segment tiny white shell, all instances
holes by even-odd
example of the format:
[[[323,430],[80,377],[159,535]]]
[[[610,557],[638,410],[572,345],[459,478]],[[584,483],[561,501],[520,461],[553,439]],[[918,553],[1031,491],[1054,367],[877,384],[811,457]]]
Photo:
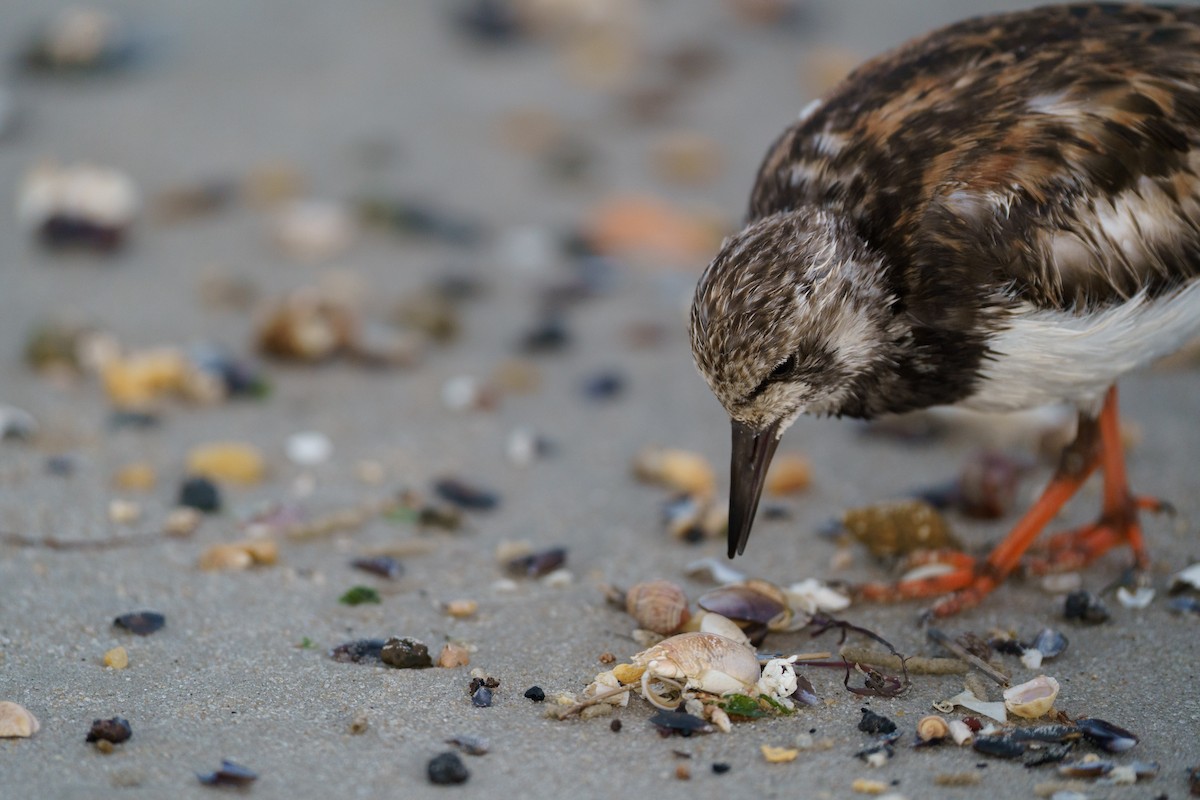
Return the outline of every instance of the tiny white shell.
[[[1011,713],[1022,718],[1035,719],[1044,715],[1050,711],[1059,692],[1059,683],[1053,678],[1041,675],[1028,682],[1011,687],[1004,691],[1004,705]]]

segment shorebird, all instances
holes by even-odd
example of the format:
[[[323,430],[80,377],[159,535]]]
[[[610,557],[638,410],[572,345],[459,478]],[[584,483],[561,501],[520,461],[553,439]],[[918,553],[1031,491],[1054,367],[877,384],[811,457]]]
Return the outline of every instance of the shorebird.
[[[771,146],[758,172],[744,229],[726,240],[698,283],[691,314],[691,340],[696,366],[733,420],[729,556],[745,549],[767,470],[781,435],[801,413],[865,418],[947,404],[1000,412],[1068,401],[1078,408],[1078,432],[1041,497],[985,561],[935,552],[924,559],[948,563],[948,572],[932,578],[864,587],[864,595],[882,600],[947,595],[930,610],[944,616],[974,605],[1016,568],[1033,540],[1097,467],[1104,475],[1103,513],[1095,524],[1048,539],[1041,569],[1078,568],[1119,543],[1129,544],[1138,568],[1148,564],[1137,512],[1160,504],[1129,492],[1119,434],[1116,381],[1121,375],[1175,350],[1200,332],[1200,8],[1086,4],[1049,7],[967,20],[925,35],[863,64],[823,98],[812,102]]]

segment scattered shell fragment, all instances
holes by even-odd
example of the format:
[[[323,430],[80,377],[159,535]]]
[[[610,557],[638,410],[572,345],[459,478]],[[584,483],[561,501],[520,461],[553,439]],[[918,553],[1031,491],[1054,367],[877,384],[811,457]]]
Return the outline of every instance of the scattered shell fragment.
[[[968,725],[961,720],[951,720],[948,722],[949,734],[957,745],[962,746],[970,743],[974,737],[974,733]]]
[[[280,210],[274,222],[273,236],[275,241],[288,256],[306,262],[316,262],[328,260],[345,251],[351,243],[356,232],[353,217],[349,210],[337,203],[314,200],[292,201]]]
[[[309,362],[322,361],[348,349],[357,337],[357,323],[349,307],[311,287],[294,291],[270,304],[256,334],[257,347],[262,353],[276,358]]]
[[[108,518],[112,523],[120,525],[128,525],[136,522],[140,519],[142,511],[140,503],[132,501],[116,498],[109,501],[108,512]]]
[[[445,740],[447,744],[452,744],[459,748],[463,753],[474,756],[479,756],[486,755],[490,750],[490,745],[488,740],[482,737],[466,735],[458,735]]]
[[[386,555],[381,555],[354,559],[351,563],[351,567],[385,578],[395,580],[404,574],[403,564],[396,558]]]
[[[790,748],[765,745],[761,745],[760,750],[767,763],[788,763],[795,760],[801,751],[796,748]]]
[[[684,573],[690,577],[704,577],[718,584],[726,584],[742,582],[746,579],[745,574],[729,566],[726,560],[709,557],[688,563]]]
[[[957,706],[961,706],[977,713],[988,717],[1002,723],[1007,720],[1007,710],[1004,702],[988,702],[980,700],[974,693],[965,690],[957,695],[947,700],[934,703],[934,708],[943,713],[949,713]]]
[[[296,464],[303,466],[314,466],[327,462],[332,453],[332,442],[325,434],[318,432],[303,432],[294,434],[287,439],[286,446],[286,454],[289,460]]]
[[[198,565],[200,569],[208,571],[219,571],[223,570],[234,571],[246,569],[254,565],[267,566],[277,563],[279,550],[277,541],[270,539],[251,539],[237,542],[216,544],[206,549],[199,558]]]
[[[455,668],[469,665],[470,661],[470,655],[469,648],[461,644],[451,642],[444,645],[438,657],[437,664],[438,668]]]
[[[165,624],[165,616],[156,612],[146,611],[125,614],[115,618],[113,624],[118,627],[140,636],[147,636],[160,630]]]
[[[0,405],[0,441],[7,440],[26,440],[31,438],[37,430],[37,423],[33,415],[22,409],[12,406]]]
[[[633,617],[640,627],[667,636],[677,632],[689,619],[688,599],[682,588],[668,580],[653,580],[636,584],[627,591],[625,597],[625,606],[628,613]]]
[[[27,738],[36,733],[40,728],[40,723],[34,715],[22,706],[12,701],[0,701],[0,738]]]
[[[1059,692],[1059,684],[1056,679],[1042,675],[1030,681],[1009,688],[1004,691],[1004,704],[1008,711],[1017,716],[1029,719],[1035,719],[1043,716],[1050,711]]]
[[[105,652],[103,659],[103,663],[106,667],[117,670],[122,670],[127,668],[129,664],[128,653],[124,647],[118,646]]]
[[[227,759],[223,759],[220,768],[212,773],[204,774],[197,774],[198,780],[205,785],[215,786],[246,787],[253,783],[258,778],[258,774],[250,769]]]
[[[140,205],[139,195],[131,178],[119,170],[83,164],[64,167],[51,163],[42,163],[26,175],[21,186],[18,203],[18,214],[22,223],[36,234],[42,244],[53,248],[80,247],[108,254],[122,246]]]
[[[742,583],[715,588],[698,598],[697,603],[704,610],[719,614],[735,622],[746,631],[752,642],[760,641],[768,630],[775,631],[786,630],[791,622],[793,614],[786,594],[777,586],[761,579],[751,579]]]
[[[194,447],[187,455],[186,468],[190,474],[205,477],[215,481],[222,481],[244,485],[252,485],[261,482],[266,472],[265,460],[257,447],[243,442],[213,442]]]
[[[886,558],[912,553],[917,550],[946,548],[961,549],[961,545],[953,535],[944,518],[932,505],[920,500],[903,500],[848,510],[843,514],[842,522],[852,535],[877,557]]]
[[[812,470],[810,462],[804,457],[794,454],[783,454],[776,457],[771,465],[765,480],[764,489],[771,496],[784,496],[801,492],[807,489],[811,483],[812,477]]]
[[[1064,600],[1064,617],[1069,620],[1077,621],[1087,624],[1100,624],[1110,619],[1110,614],[1104,602],[1096,595],[1087,591],[1079,591],[1070,593]]]
[[[451,503],[460,508],[471,511],[485,511],[492,510],[499,506],[500,500],[498,495],[480,486],[455,478],[447,477],[439,479],[434,482],[434,489],[437,495],[447,502]]]
[[[851,790],[857,793],[873,795],[880,795],[884,793],[888,790],[888,784],[883,781],[860,778],[856,778],[851,785]]]
[[[1117,753],[1126,752],[1138,743],[1139,738],[1131,732],[1104,720],[1096,718],[1085,718],[1077,721],[1076,726],[1087,740],[1097,746],[1109,752]]]
[[[457,618],[465,618],[474,615],[478,610],[479,605],[477,601],[470,599],[454,599],[443,604],[443,608],[448,615]]]
[[[1170,594],[1178,594],[1187,591],[1200,592],[1200,561],[1185,568],[1172,576],[1168,590]]]
[[[714,471],[708,460],[699,454],[680,449],[651,447],[641,451],[634,460],[633,469],[636,478],[647,483],[664,486],[676,491],[704,498],[710,498],[715,492],[716,480]]]
[[[1152,587],[1142,586],[1132,589],[1122,586],[1117,589],[1116,596],[1123,607],[1133,609],[1143,609],[1149,606],[1155,596],[1155,591]]]
[[[520,577],[537,578],[549,575],[559,570],[566,563],[567,553],[566,548],[556,547],[513,558],[507,561],[506,568],[510,574]]]
[[[809,578],[791,585],[784,590],[791,608],[796,611],[811,615],[819,611],[832,612],[844,610],[852,603],[849,596],[834,589],[820,580],[813,578]]]
[[[741,643],[715,634],[696,632],[673,636],[634,656],[633,663],[646,668],[640,680],[643,696],[655,706],[669,710],[675,708],[666,698],[653,692],[650,685],[655,682],[682,690],[693,689],[718,695],[733,693],[752,693],[761,673],[755,650]]]
[[[124,466],[118,470],[114,477],[114,484],[117,489],[128,491],[147,491],[153,489],[157,481],[157,475],[153,466],[144,462],[135,462]]]

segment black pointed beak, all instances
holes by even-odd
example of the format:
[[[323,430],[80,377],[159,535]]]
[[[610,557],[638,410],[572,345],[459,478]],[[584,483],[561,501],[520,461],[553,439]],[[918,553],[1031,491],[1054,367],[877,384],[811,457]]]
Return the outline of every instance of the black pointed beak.
[[[779,423],[774,423],[760,430],[737,421],[732,421],[732,450],[730,499],[728,527],[728,553],[729,559],[744,552],[760,499],[768,469],[779,442]]]

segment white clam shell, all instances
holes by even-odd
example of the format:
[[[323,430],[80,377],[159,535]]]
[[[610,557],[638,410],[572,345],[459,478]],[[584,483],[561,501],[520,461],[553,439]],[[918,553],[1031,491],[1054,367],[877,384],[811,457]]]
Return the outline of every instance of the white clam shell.
[[[22,706],[14,702],[4,700],[0,705],[0,738],[26,738],[36,733],[40,728],[40,723],[34,715]]]
[[[1041,675],[1032,680],[1012,687],[1004,691],[1004,704],[1008,711],[1016,716],[1029,719],[1035,719],[1048,713],[1053,706],[1059,692],[1059,684],[1056,679]]]

